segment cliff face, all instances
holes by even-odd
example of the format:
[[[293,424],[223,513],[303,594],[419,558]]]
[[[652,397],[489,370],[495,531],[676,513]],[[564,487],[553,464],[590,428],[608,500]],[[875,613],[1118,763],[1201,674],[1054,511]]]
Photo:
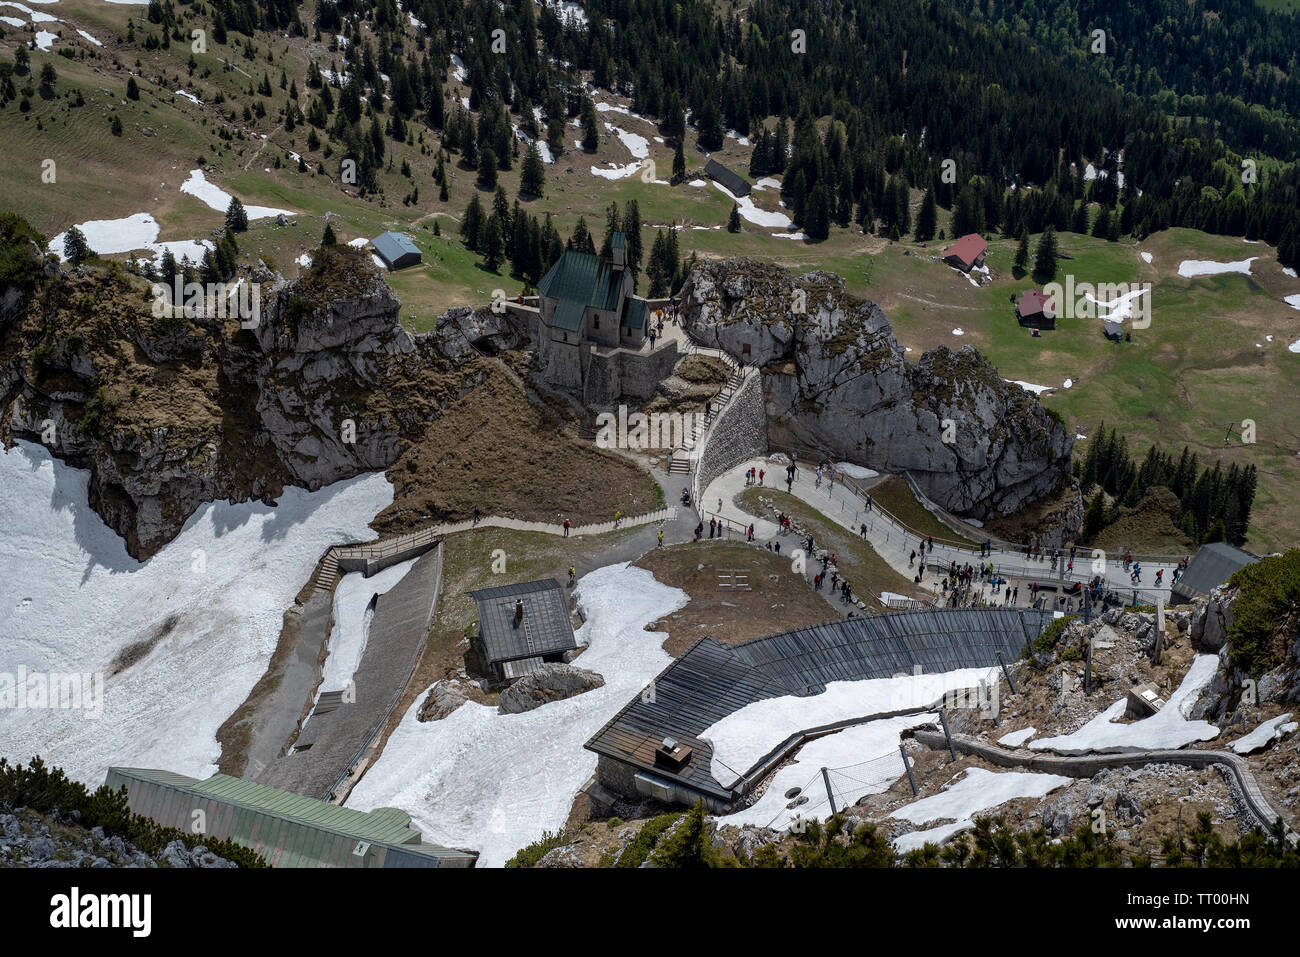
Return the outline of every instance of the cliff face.
[[[842,278],[820,271],[797,277],[778,267],[748,259],[702,263],[691,274],[681,296],[684,320],[693,335],[763,369],[772,442],[811,446],[885,472],[909,471],[926,494],[946,509],[980,519],[1009,514],[1057,489],[1068,480],[1072,440],[1064,426],[1045,410],[1034,395],[1007,381],[971,345],[955,351],[943,346],[926,352],[915,366],[907,361],[881,308],[846,294]]]
[[[397,321],[400,306],[369,259],[355,250],[339,247],[319,252],[314,266],[291,284],[281,279],[261,285],[261,318],[255,328],[243,329],[238,318],[155,318],[148,284],[110,267],[108,274],[64,275],[47,266],[45,280],[29,293],[0,290],[0,439],[22,438],[46,445],[55,456],[91,472],[90,504],[126,541],[131,555],[144,560],[172,539],[199,504],[217,499],[274,501],[287,484],[314,490],[332,482],[389,466],[432,416],[479,381],[481,358],[471,349],[441,350],[434,336],[410,336]]]

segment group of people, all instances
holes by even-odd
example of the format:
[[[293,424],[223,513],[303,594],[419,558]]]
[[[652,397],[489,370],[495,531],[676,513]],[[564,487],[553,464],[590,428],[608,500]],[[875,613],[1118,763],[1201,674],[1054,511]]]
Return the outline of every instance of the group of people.
[[[745,472],[745,483],[747,487],[757,485],[761,486],[765,484],[765,470],[752,467]]]

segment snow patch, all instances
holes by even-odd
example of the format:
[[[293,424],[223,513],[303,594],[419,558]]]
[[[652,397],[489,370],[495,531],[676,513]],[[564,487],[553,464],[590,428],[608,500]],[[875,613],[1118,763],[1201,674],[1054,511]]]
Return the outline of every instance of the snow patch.
[[[180,187],[181,191],[194,196],[206,205],[215,210],[224,213],[231,202],[232,195],[213,183],[209,183],[202,170],[191,170],[188,179]],[[249,220],[271,217],[281,214],[290,214],[289,210],[245,204],[244,208]]]
[[[1286,713],[1262,723],[1252,731],[1233,742],[1230,746],[1237,754],[1246,755],[1265,748],[1274,741],[1296,730],[1300,723],[1287,721],[1292,717],[1292,713]]]
[[[1260,257],[1250,257],[1245,260],[1225,263],[1212,261],[1188,260],[1182,261],[1179,266],[1178,275],[1184,277],[1230,273],[1250,274],[1251,263]]]

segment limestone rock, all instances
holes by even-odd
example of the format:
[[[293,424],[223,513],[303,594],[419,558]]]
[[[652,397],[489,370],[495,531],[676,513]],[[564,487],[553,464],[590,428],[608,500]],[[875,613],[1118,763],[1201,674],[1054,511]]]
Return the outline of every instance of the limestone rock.
[[[459,687],[459,681],[451,680],[439,680],[432,685],[418,713],[418,720],[422,722],[444,719],[466,702],[467,698]]]
[[[516,681],[501,693],[499,701],[499,713],[504,714],[520,713],[534,709],[552,701],[568,698],[604,685],[604,678],[600,674],[568,664],[560,663],[547,663]]]
[[[820,271],[797,277],[781,268],[749,259],[703,262],[693,270],[681,294],[685,328],[706,345],[718,347],[763,369],[768,416],[773,442],[815,447],[884,472],[910,472],[925,494],[945,508],[980,519],[1009,514],[1066,485],[1073,438],[1031,393],[1007,381],[970,345],[955,351],[943,346],[926,352],[915,366],[907,361],[881,308],[848,295],[841,277]]]

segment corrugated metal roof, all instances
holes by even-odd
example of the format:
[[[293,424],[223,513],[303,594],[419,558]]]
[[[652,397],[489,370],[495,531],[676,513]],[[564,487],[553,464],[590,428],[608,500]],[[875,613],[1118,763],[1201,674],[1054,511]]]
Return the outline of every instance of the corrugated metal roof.
[[[586,743],[587,749],[648,770],[700,792],[731,801],[740,793],[711,776],[712,747],[698,736],[717,721],[751,703],[773,697],[822,693],[828,682],[860,680],[912,673],[918,665],[925,674],[996,665],[999,651],[1009,662],[1023,650],[1027,640],[1037,637],[1053,617],[1050,611],[1003,609],[928,609],[838,620],[729,646],[708,637],[700,639],[652,681],[653,695],[639,694]],[[666,736],[687,744],[695,751],[691,762],[676,772],[654,764],[654,751]],[[734,769],[739,777],[753,769]]]
[[[1186,570],[1173,589],[1174,596],[1185,601],[1208,596],[1213,588],[1225,582],[1239,569],[1260,560],[1257,556],[1223,542],[1202,545],[1190,561]]]

